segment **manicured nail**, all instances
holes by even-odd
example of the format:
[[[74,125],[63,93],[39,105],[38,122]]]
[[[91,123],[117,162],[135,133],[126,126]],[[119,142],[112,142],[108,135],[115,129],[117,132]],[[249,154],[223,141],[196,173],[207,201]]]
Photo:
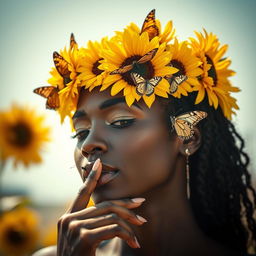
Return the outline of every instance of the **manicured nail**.
[[[130,199],[135,203],[141,203],[145,201],[147,199],[143,198],[132,198],[134,199]]]
[[[145,223],[147,222],[147,220],[141,216],[140,215],[136,215],[137,219],[142,222]]]
[[[100,164],[100,158],[98,158],[94,163],[92,169],[94,171],[96,171],[98,168]]]
[[[137,247],[137,248],[141,248],[141,247],[136,237],[134,235],[134,240]]]

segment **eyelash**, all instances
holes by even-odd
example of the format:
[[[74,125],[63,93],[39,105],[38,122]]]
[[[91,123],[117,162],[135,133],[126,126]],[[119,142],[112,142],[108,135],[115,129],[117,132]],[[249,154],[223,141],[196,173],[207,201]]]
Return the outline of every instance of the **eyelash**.
[[[122,129],[131,126],[134,122],[135,124],[136,119],[135,118],[133,119],[125,119],[117,120],[107,125],[109,125],[113,127],[113,128]],[[73,134],[71,137],[73,139],[77,138],[79,142],[80,141],[84,140],[88,135],[90,131],[89,129],[88,129],[77,132],[74,136]],[[119,121],[120,125],[116,125]]]

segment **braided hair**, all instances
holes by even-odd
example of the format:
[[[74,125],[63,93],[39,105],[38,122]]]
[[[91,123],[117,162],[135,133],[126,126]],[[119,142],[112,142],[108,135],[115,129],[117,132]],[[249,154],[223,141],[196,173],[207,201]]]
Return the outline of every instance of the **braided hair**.
[[[256,198],[256,194],[251,182],[251,177],[248,171],[249,157],[244,151],[244,141],[235,128],[231,121],[225,118],[220,107],[216,110],[210,106],[207,99],[198,105],[194,105],[196,94],[191,92],[188,96],[179,99],[171,97],[171,100],[159,99],[164,104],[168,127],[172,127],[169,116],[172,115],[176,116],[179,114],[195,110],[201,110],[208,113],[207,118],[199,122],[198,127],[200,129],[202,137],[202,143],[197,152],[190,156],[190,189],[191,193],[190,202],[196,220],[199,226],[205,234],[219,242],[234,249],[245,252],[249,246],[256,246],[256,222],[253,216],[255,212]]]

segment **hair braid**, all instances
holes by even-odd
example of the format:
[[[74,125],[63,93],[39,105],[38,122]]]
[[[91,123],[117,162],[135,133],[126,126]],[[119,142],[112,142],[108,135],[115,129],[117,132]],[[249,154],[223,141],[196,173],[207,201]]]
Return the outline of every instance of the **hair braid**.
[[[214,239],[222,243],[238,250],[245,251],[251,237],[251,243],[256,243],[256,223],[253,215],[255,211],[256,199],[256,194],[254,189],[251,184],[251,177],[247,169],[249,164],[249,157],[244,151],[244,140],[237,132],[233,124],[225,118],[220,108],[216,110],[210,107],[206,99],[198,105],[194,105],[195,97],[195,93],[190,93],[189,96],[178,99],[174,98],[170,101],[165,101],[161,99],[165,106],[168,125],[170,125],[169,115],[176,116],[181,113],[196,110],[202,110],[208,112],[208,117],[197,125],[201,131],[202,137],[202,144],[198,151],[190,157],[190,173],[191,205],[198,224],[205,233]]]

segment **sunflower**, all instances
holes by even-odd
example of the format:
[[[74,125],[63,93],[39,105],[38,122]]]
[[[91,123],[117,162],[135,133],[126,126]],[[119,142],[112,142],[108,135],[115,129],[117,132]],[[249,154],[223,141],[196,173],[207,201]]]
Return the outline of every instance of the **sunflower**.
[[[3,255],[16,256],[27,255],[35,250],[37,245],[39,235],[38,218],[37,214],[33,211],[27,208],[21,207],[23,208],[17,208],[11,211],[3,213],[0,217],[0,249]]]
[[[180,99],[181,95],[187,96],[189,91],[190,93],[193,89],[191,88],[199,83],[197,77],[198,76],[202,74],[202,70],[198,67],[200,66],[202,62],[194,55],[191,48],[189,48],[188,43],[185,41],[179,43],[177,39],[175,39],[174,44],[166,46],[171,51],[172,55],[172,59],[169,64],[169,65],[174,67],[178,69],[179,71],[172,76],[177,77],[183,75],[187,76],[187,80],[181,83],[178,87],[177,91],[171,95]]]
[[[42,244],[43,247],[47,247],[49,246],[56,245],[57,243],[57,225],[55,224],[51,224],[50,227],[49,225],[43,235],[41,244]]]
[[[111,84],[111,95],[113,96],[122,91],[122,89],[127,103],[130,107],[136,98],[137,102],[142,97],[149,108],[155,100],[155,95],[167,98],[169,91],[169,84],[166,79],[162,79],[154,89],[154,93],[149,96],[144,95],[142,96],[137,94],[135,86],[131,76],[131,72],[135,72],[138,73],[146,79],[150,79],[156,76],[160,76],[163,77],[169,74],[172,74],[178,71],[175,67],[165,66],[171,61],[171,53],[165,50],[166,44],[164,43],[159,45],[158,37],[155,37],[151,40],[149,40],[148,33],[145,32],[140,35],[132,30],[130,29],[125,29],[121,37],[116,40],[112,40],[108,42],[108,48],[102,50],[102,54],[104,59],[99,67],[101,69],[111,72],[124,66],[130,65],[137,61],[147,53],[156,48],[158,49],[154,57],[148,62],[134,66],[130,71],[120,74],[109,75],[106,77],[100,90],[106,90]]]
[[[49,141],[49,131],[51,130],[43,125],[44,117],[40,115],[37,115],[34,109],[26,107],[20,107],[14,104],[9,111],[0,111],[0,134],[3,136],[0,136],[0,155],[3,161],[10,157],[13,157],[15,166],[19,163],[23,163],[27,167],[31,163],[37,163],[41,162],[41,157],[39,153],[43,146],[44,142]]]
[[[101,52],[103,48],[106,44],[106,38],[103,38],[101,42],[102,43],[89,41],[86,49],[81,47],[80,51],[82,54],[81,64],[79,68],[78,67],[78,72],[81,73],[79,77],[86,89],[89,88],[90,91],[97,86],[102,85],[102,83],[106,75],[106,72],[98,68],[102,59]]]
[[[231,120],[231,115],[235,113],[232,109],[239,109],[234,98],[229,94],[232,92],[236,92],[240,91],[239,88],[232,86],[228,78],[236,73],[228,68],[232,62],[228,59],[223,57],[227,50],[228,46],[226,45],[220,46],[220,43],[216,35],[210,33],[208,34],[204,29],[204,34],[195,31],[197,38],[198,39],[190,38],[192,48],[195,55],[200,59],[202,63],[201,67],[203,72],[199,77],[199,83],[194,86],[194,90],[198,92],[195,104],[200,103],[205,97],[205,93],[207,93],[209,104],[210,105],[217,109],[219,104],[221,108],[225,117]]]
[[[59,63],[60,67],[59,69],[55,66],[50,73],[52,76],[48,81],[49,84],[58,88],[59,92],[60,108],[59,106],[58,111],[61,117],[61,122],[63,122],[66,116],[71,116],[76,107],[78,98],[78,89],[81,85],[81,81],[79,77],[79,72],[78,70],[81,64],[82,60],[82,54],[79,50],[77,45],[75,41],[70,40],[70,45],[69,49],[64,48],[64,49],[60,51],[60,56],[64,59]],[[60,73],[63,68],[67,74],[68,72],[68,77],[64,76]],[[71,37],[72,39],[72,34]]]

